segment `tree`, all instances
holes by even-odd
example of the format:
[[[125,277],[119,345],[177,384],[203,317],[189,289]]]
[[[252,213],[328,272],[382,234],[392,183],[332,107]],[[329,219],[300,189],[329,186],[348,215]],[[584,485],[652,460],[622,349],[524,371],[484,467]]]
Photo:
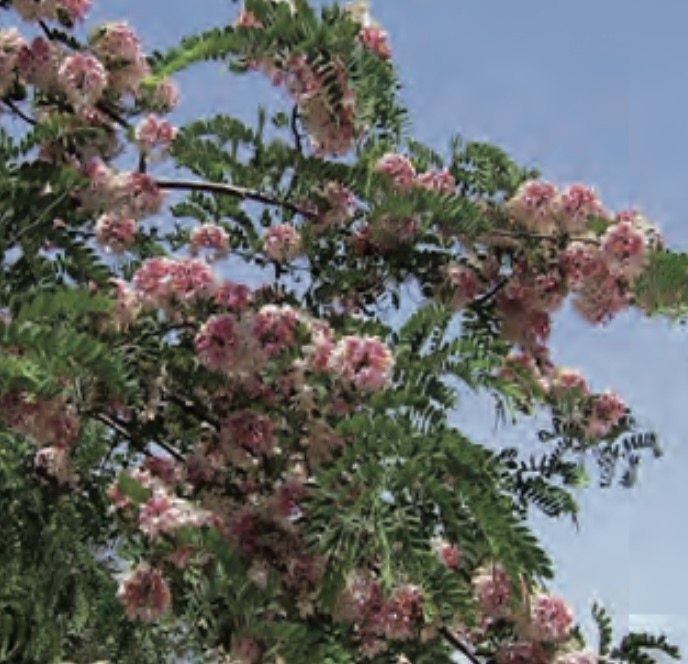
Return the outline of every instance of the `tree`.
[[[134,31],[123,22],[98,26],[83,43],[71,28],[86,18],[90,0],[1,0],[0,5],[23,27],[0,30],[0,91],[6,112],[25,124],[20,131],[1,129],[1,226],[0,494],[6,518],[0,562],[6,582],[0,602],[0,662],[157,662],[174,656],[213,662],[448,662],[456,650],[471,662],[593,662],[567,605],[545,589],[554,572],[546,552],[527,527],[530,508],[554,517],[578,517],[572,489],[585,483],[584,461],[596,459],[600,482],[633,484],[642,453],[659,453],[655,434],[639,432],[628,408],[613,392],[594,393],[579,372],[556,366],[546,345],[551,317],[568,296],[590,324],[605,324],[626,306],[680,317],[686,302],[686,257],[666,250],[656,229],[638,211],[609,212],[590,188],[575,184],[560,189],[517,165],[498,147],[453,138],[443,156],[412,139],[386,34],[361,2],[315,10],[305,1],[247,0],[234,25],[187,37],[174,50],[145,57]],[[178,128],[161,117],[178,103],[172,75],[205,60],[222,60],[236,75],[267,76],[285,89],[285,110],[272,115],[260,108],[254,127],[223,114]],[[515,419],[545,409],[553,415],[546,455],[475,444],[447,421],[463,387],[492,393],[499,414]],[[600,630],[599,661],[649,663],[653,650],[679,657],[664,637],[631,633],[612,645],[611,620],[600,606],[593,609]],[[267,282],[258,288],[226,277],[241,264]],[[409,288],[422,298],[401,324],[390,323],[389,308],[408,312]],[[159,159],[168,158],[183,177],[168,179],[155,175]]]

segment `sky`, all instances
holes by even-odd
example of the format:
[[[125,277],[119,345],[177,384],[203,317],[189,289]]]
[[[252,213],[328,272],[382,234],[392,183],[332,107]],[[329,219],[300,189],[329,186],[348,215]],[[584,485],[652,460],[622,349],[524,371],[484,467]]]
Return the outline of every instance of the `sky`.
[[[654,3],[588,0],[565,3],[542,0],[461,2],[457,0],[375,0],[372,13],[390,33],[393,56],[401,72],[404,99],[411,110],[416,138],[442,151],[452,134],[500,145],[520,164],[538,168],[544,177],[560,185],[578,181],[595,187],[607,207],[613,210],[637,206],[660,227],[669,247],[688,251],[686,186],[688,139],[685,123],[688,92],[685,64],[688,60],[688,3],[666,0],[659,11]],[[556,363],[581,368],[596,392],[612,387],[628,401],[641,425],[657,432],[666,456],[643,464],[638,484],[632,489],[587,490],[581,494],[581,530],[577,531],[568,523],[534,519],[534,526],[555,558],[558,576],[554,588],[570,601],[582,620],[594,599],[605,604],[619,624],[663,629],[688,651],[688,573],[683,569],[684,549],[688,544],[688,520],[680,505],[688,505],[688,487],[682,482],[688,459],[682,415],[688,388],[688,331],[659,320],[645,320],[636,313],[623,314],[606,328],[593,328],[568,311],[556,318],[551,346]],[[229,0],[158,0],[96,0],[92,20],[125,19],[137,28],[147,51],[173,45],[185,34],[229,22],[237,10]],[[287,104],[287,98],[267,84],[222,73],[220,63],[210,63],[178,76],[183,101],[175,117],[181,122],[223,111],[251,120],[257,103]],[[517,442],[524,449],[539,447],[531,426],[493,432],[493,413],[484,405],[458,410],[454,419],[485,444]]]

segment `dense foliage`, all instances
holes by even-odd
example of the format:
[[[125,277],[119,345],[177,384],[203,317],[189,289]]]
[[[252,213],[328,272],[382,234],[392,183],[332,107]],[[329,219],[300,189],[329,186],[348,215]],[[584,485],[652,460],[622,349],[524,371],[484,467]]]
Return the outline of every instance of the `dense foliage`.
[[[127,23],[100,25],[79,39],[91,0],[1,0],[0,7],[21,27],[0,29],[0,169],[0,504],[5,515],[0,561],[0,662],[157,663],[170,659],[246,664],[447,663],[458,649],[469,662],[587,664],[594,662],[652,662],[654,651],[679,656],[663,637],[632,633],[614,642],[610,618],[596,605],[600,644],[587,648],[565,601],[547,592],[553,564],[527,524],[529,510],[577,519],[573,489],[587,483],[586,462],[596,461],[599,483],[633,485],[642,454],[660,454],[655,434],[639,431],[620,395],[594,391],[578,371],[556,365],[546,344],[554,314],[568,298],[591,325],[606,324],[625,307],[680,317],[688,301],[685,257],[665,249],[657,229],[636,210],[611,212],[585,185],[556,186],[519,167],[497,147],[454,137],[442,155],[412,139],[387,36],[362,1],[315,10],[307,1],[247,0],[234,24],[184,38],[176,49],[147,56]],[[180,100],[172,75],[206,60],[221,60],[235,75],[266,76],[284,89],[284,108],[273,115],[260,108],[253,127],[223,113],[176,128],[164,117]],[[547,411],[552,422],[532,451],[477,445],[448,420],[465,388],[492,395],[499,414],[514,419]],[[178,180],[155,176],[163,159],[174,166]],[[230,277],[239,273],[256,278],[250,285]]]

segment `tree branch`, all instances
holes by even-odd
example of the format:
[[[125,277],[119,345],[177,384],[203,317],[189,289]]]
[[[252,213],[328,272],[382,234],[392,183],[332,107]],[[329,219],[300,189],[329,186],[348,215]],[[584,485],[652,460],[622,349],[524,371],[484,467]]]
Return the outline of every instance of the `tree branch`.
[[[560,241],[560,236],[549,234],[541,234],[524,231],[512,231],[500,229],[495,229],[487,232],[483,237],[488,237],[491,235],[506,237],[526,239],[536,239],[552,241]],[[574,236],[568,238],[570,242],[579,242],[600,246],[600,241],[594,238],[578,237],[572,237]]]
[[[186,412],[194,416],[198,419],[209,424],[218,431],[221,429],[221,425],[220,421],[213,417],[197,404],[192,401],[174,393],[168,391],[164,391],[164,395],[168,400],[176,405]]]
[[[446,627],[440,627],[438,631],[441,636],[451,645],[459,651],[474,664],[483,664],[479,658],[459,639]]]
[[[224,183],[184,180],[171,180],[159,179],[155,181],[159,188],[167,190],[182,190],[199,191],[230,196],[244,200],[251,200],[275,207],[281,207],[309,219],[316,219],[316,214],[288,201],[281,201],[259,191]]]
[[[12,111],[15,114],[20,118],[29,124],[36,127],[39,123],[35,119],[28,115],[24,113],[24,111],[16,105],[13,101],[5,99],[4,102]]]
[[[116,419],[101,413],[99,413],[94,417],[99,421],[112,429],[131,442],[136,443],[138,442],[122,422]],[[185,458],[179,451],[166,443],[157,440],[151,441],[160,447],[173,457],[176,460],[185,464]]]

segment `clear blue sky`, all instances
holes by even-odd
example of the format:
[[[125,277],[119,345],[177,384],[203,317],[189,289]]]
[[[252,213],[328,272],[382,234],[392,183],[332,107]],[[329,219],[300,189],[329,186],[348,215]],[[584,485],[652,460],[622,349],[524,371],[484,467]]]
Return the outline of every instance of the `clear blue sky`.
[[[412,110],[418,138],[443,149],[451,133],[459,132],[466,138],[493,142],[505,148],[518,162],[538,167],[547,178],[559,183],[578,181],[595,186],[611,209],[637,205],[658,222],[671,247],[688,249],[686,182],[688,175],[688,132],[685,127],[688,90],[685,68],[688,57],[688,3],[668,0],[660,5],[623,0],[531,1],[376,0],[372,12],[391,33],[391,44],[405,84],[405,98]],[[624,315],[606,329],[593,329],[568,313],[556,320],[553,347],[555,361],[582,368],[595,389],[615,388],[628,399],[642,423],[659,431],[667,455],[643,467],[639,484],[634,490],[588,490],[582,497],[582,530],[577,534],[569,524],[535,523],[556,557],[559,575],[556,589],[570,599],[579,614],[587,613],[591,599],[603,600],[623,624],[630,617],[634,625],[663,626],[678,638],[688,652],[688,575],[683,567],[688,537],[688,490],[681,479],[688,468],[688,458],[682,417],[688,390],[688,330],[673,329],[659,321],[646,321],[634,314]],[[184,33],[227,22],[237,9],[229,0],[174,1],[97,0],[93,18],[125,18],[138,27],[147,50],[173,44]],[[223,111],[253,119],[257,100],[276,102],[283,98],[267,86],[220,74],[220,64],[212,63],[179,77],[183,99],[177,118],[186,120]],[[487,443],[491,434],[492,414],[484,409],[485,419],[459,412],[456,418]],[[525,447],[538,445],[529,427],[500,435]]]

